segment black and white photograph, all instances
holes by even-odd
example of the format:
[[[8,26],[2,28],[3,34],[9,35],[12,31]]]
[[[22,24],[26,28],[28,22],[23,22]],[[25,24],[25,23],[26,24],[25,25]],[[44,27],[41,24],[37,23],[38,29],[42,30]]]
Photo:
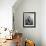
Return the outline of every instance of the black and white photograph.
[[[23,15],[23,27],[35,27],[36,25],[36,13],[34,12],[24,12]]]

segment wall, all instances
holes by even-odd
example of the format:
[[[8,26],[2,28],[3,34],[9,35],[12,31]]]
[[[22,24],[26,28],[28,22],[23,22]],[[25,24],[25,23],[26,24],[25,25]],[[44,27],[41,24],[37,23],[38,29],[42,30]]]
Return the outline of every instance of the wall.
[[[0,27],[6,27],[10,29],[12,29],[12,8],[13,4],[17,1],[15,0],[0,0]]]
[[[42,46],[46,46],[46,0],[42,0],[41,3],[41,37],[42,39],[41,38],[42,42]]]
[[[18,32],[22,32],[23,33],[23,36],[25,40],[27,38],[28,39],[34,40],[34,42],[35,42],[36,46],[46,46],[46,36],[45,35],[46,35],[46,0],[24,0],[22,1],[21,0],[15,3],[13,7],[14,19],[15,21],[14,21],[14,24],[15,24],[15,32],[17,30]],[[25,28],[23,27],[23,13],[24,11],[34,12],[35,11],[36,12],[36,28]],[[21,1],[21,3],[20,2]],[[19,3],[18,3],[19,2]]]

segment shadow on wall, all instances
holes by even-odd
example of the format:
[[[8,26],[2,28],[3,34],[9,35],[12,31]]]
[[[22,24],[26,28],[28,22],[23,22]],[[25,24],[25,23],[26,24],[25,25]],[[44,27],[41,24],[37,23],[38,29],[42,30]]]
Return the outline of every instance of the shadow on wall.
[[[17,0],[16,2],[12,7],[13,10],[14,10],[18,9],[21,4],[22,4],[24,0]],[[13,11],[13,12],[14,12],[15,11]]]

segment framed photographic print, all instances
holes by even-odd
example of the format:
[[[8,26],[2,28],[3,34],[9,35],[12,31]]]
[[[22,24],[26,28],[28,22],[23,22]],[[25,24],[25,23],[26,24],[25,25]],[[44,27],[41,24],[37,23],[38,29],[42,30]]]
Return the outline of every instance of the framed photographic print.
[[[36,12],[23,12],[23,27],[32,27],[30,28],[36,27]]]

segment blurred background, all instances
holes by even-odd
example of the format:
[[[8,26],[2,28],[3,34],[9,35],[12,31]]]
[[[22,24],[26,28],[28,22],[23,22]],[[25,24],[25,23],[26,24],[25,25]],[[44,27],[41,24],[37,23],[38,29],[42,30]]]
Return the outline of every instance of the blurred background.
[[[34,40],[34,41],[36,45],[37,46],[46,46],[46,0],[0,0],[0,27],[8,27],[6,28],[12,29],[13,27],[16,29],[14,31],[18,30],[16,31],[23,33],[23,36],[25,40],[26,38],[29,39]],[[24,28],[23,25],[23,12],[28,12],[26,11],[31,12],[36,12],[36,28]],[[13,18],[13,13],[14,15],[14,26],[13,25],[13,20],[12,22]]]

